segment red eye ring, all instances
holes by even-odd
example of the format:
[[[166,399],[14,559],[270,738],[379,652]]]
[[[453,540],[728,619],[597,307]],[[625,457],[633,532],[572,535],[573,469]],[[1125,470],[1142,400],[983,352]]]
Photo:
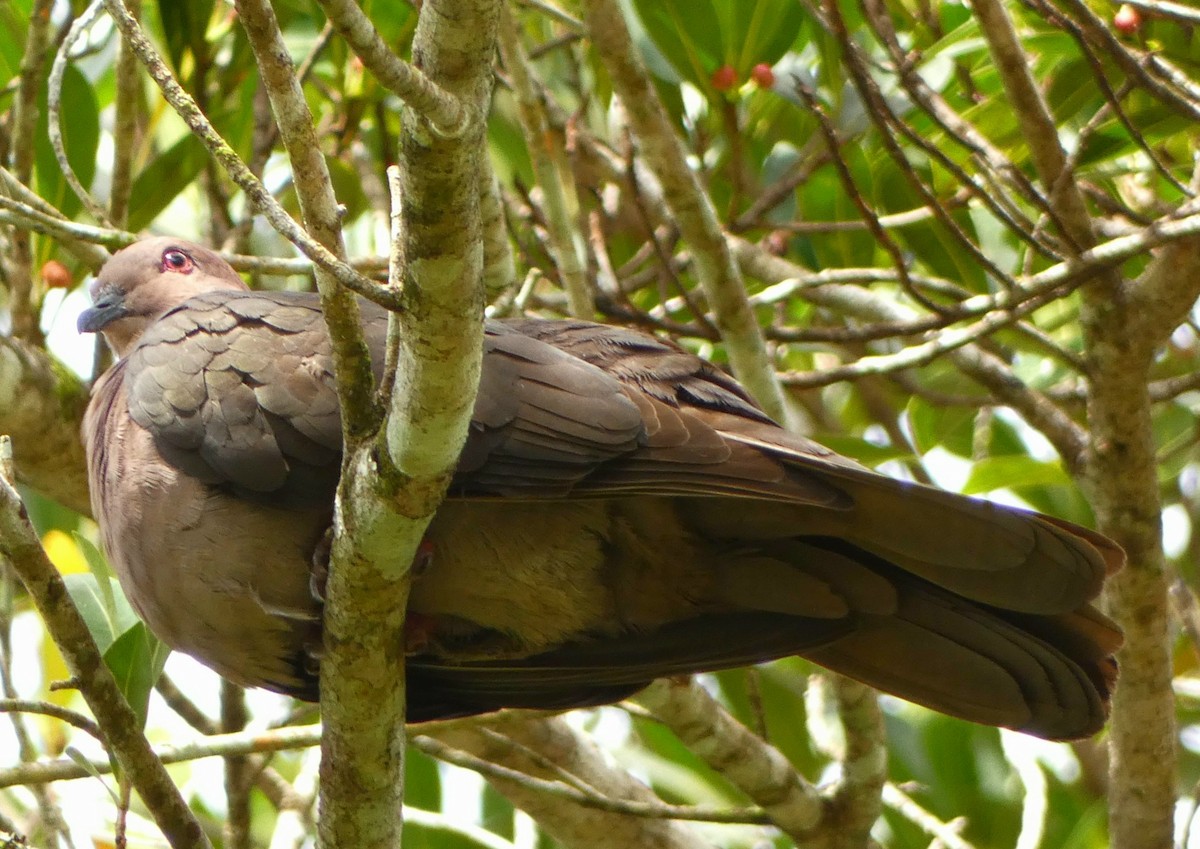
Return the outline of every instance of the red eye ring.
[[[165,272],[172,272],[186,274],[191,273],[194,268],[194,264],[190,256],[184,251],[178,248],[172,247],[163,251],[161,259],[161,270]]]

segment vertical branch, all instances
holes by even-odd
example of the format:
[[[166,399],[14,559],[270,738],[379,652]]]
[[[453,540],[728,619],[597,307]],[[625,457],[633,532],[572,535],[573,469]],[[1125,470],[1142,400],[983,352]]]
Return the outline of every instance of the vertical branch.
[[[20,66],[19,81],[13,110],[11,159],[13,176],[19,184],[30,185],[35,157],[35,137],[37,121],[37,98],[43,84],[43,71],[50,46],[52,0],[36,0],[31,10],[28,30]],[[12,234],[6,265],[6,273],[11,287],[9,309],[12,321],[12,336],[35,343],[42,342],[33,290],[33,256],[29,233],[17,228]]]
[[[887,753],[884,737],[883,719],[876,692],[868,686],[840,675],[830,675],[830,684],[844,732],[846,749],[842,761],[843,774],[832,801],[836,827],[831,845],[849,849],[866,845],[872,828],[882,811],[882,792],[887,776]]]
[[[333,563],[326,592],[325,631],[326,653],[322,661],[321,682],[324,717],[319,836],[323,847],[392,847],[399,844],[404,752],[404,616],[408,587],[408,569],[425,528],[446,490],[466,435],[478,380],[482,341],[482,294],[483,248],[480,201],[483,190],[484,122],[492,81],[499,0],[427,0],[422,6],[413,45],[414,63],[425,75],[404,74],[437,100],[436,116],[460,114],[464,120],[451,125],[413,109],[405,110],[402,140],[402,220],[391,272],[402,275],[404,311],[389,316],[389,339],[397,346],[387,359],[391,385],[385,428],[374,438],[349,439],[336,509]],[[374,43],[369,32],[353,30],[356,50]],[[353,12],[334,25],[350,39]],[[380,74],[387,58],[372,52],[372,71]]]
[[[114,125],[113,130],[114,154],[108,212],[109,216],[117,226],[124,227],[127,220],[133,179],[132,172],[133,162],[138,140],[137,109],[141,93],[137,58],[127,40],[120,38],[115,68],[116,88],[114,99]],[[135,19],[140,17],[140,0],[129,0],[130,13]]]
[[[1123,675],[1113,699],[1110,817],[1111,836],[1114,847],[1171,847],[1173,840],[1174,777],[1176,756],[1168,614],[1169,608],[1148,381],[1154,350],[1175,325],[1169,322],[1149,336],[1131,308],[1128,285],[1115,272],[1102,272],[1082,290],[1081,312],[1089,369],[1088,404],[1090,451],[1082,482],[1096,512],[1100,529],[1124,547],[1130,564],[1109,583],[1110,611],[1126,630],[1126,644],[1117,655]],[[976,0],[975,9],[986,41],[1025,138],[1041,183],[1049,189],[1050,202],[1064,235],[1077,252],[1095,245],[1093,226],[1079,187],[1068,169],[1069,159],[1061,144],[1049,109],[1031,74],[1028,61],[1006,7],[996,0]]]
[[[227,812],[223,836],[226,849],[247,849],[251,846],[250,835],[250,812],[249,797],[252,784],[252,765],[249,757],[244,755],[229,755],[224,758],[224,775]],[[234,733],[244,729],[248,719],[245,694],[241,687],[223,679],[221,683],[221,733]]]
[[[674,130],[644,66],[637,55],[620,7],[615,0],[586,0],[583,4],[590,39],[612,78],[614,89],[620,96],[649,167],[661,180],[665,200],[692,252],[696,274],[714,311],[715,321],[728,350],[733,372],[770,415],[783,422],[786,412],[784,398],[740,274],[710,199],[687,164],[687,153]]]
[[[570,174],[560,166],[563,160],[560,152],[552,149],[556,143],[548,128],[528,58],[521,43],[519,27],[511,12],[507,8],[501,16],[499,39],[500,52],[517,100],[521,122],[537,181],[542,193],[552,256],[567,296],[570,314],[578,318],[591,319],[595,313],[595,303],[587,278],[580,230],[569,214],[570,207],[563,183],[571,180]]]
[[[483,275],[485,291],[489,300],[515,284],[517,277],[513,252],[508,238],[500,187],[488,157],[483,157],[483,166],[481,204],[481,222],[484,244],[484,270]]]
[[[405,571],[387,568],[405,556],[403,541],[397,546],[376,527],[389,513],[378,504],[378,468],[357,466],[358,472],[345,472],[339,492],[326,593],[325,630],[326,653],[321,670],[321,697],[327,724],[322,739],[319,839],[324,847],[391,847],[399,845],[403,766],[404,673],[395,656],[402,645],[407,588]],[[239,0],[236,7],[253,47],[291,165],[306,228],[327,249],[342,259],[339,211],[312,117],[268,0]],[[346,469],[352,469],[379,418],[368,351],[361,333],[359,311],[353,295],[325,272],[317,270],[317,283],[332,345],[347,456]],[[369,520],[359,506],[365,503],[371,512]]]

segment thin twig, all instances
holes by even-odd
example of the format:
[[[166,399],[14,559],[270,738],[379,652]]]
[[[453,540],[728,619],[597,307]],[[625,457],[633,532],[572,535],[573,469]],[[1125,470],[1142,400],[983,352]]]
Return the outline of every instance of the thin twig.
[[[362,275],[309,235],[301,225],[294,221],[215,129],[193,99],[180,85],[162,58],[147,38],[138,22],[130,13],[123,0],[104,0],[106,8],[162,92],[164,97],[235,183],[245,192],[248,198],[278,232],[290,241],[317,265],[327,271],[341,284],[355,292],[386,307],[394,309],[399,307],[384,289]]]
[[[61,96],[65,74],[72,51],[77,43],[83,39],[102,11],[104,0],[93,0],[82,14],[74,20],[53,61],[47,85],[48,136],[59,168],[65,181],[91,215],[103,226],[112,226],[106,211],[81,183],[67,155],[62,132]]]

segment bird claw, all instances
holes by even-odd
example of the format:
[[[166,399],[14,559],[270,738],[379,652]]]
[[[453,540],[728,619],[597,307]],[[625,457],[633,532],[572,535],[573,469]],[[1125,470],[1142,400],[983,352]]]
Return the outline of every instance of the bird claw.
[[[333,528],[329,527],[318,541],[310,559],[309,587],[312,598],[320,604],[324,604],[330,564],[333,536]]]
[[[316,545],[310,559],[309,587],[312,598],[320,604],[325,603],[333,536],[333,527],[326,530]],[[426,573],[432,564],[434,555],[434,544],[428,537],[424,537],[419,544],[411,564],[411,574],[414,579],[418,579]]]
[[[432,564],[434,556],[434,543],[427,537],[423,537],[415,552],[411,567],[411,574],[413,579],[419,579],[426,573]]]

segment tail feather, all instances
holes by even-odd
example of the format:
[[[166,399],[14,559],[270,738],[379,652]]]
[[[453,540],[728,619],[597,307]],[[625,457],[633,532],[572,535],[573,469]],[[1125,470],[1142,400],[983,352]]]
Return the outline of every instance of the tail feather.
[[[838,538],[973,601],[1015,611],[1043,614],[1065,612],[1087,603],[1099,593],[1104,580],[1122,562],[1123,552],[1090,531],[1034,513],[872,475],[838,482],[853,497],[854,507],[848,510],[829,510],[780,502],[755,502],[753,508],[733,510],[718,499],[689,499],[687,508],[693,530],[710,540],[775,541],[799,537]]]
[[[908,700],[968,720],[1017,729],[1053,739],[1087,736],[1101,729],[1106,717],[1107,682],[1097,666],[1088,671],[1060,648],[982,608],[961,608],[944,598],[921,593],[906,598],[897,617],[865,619],[857,630],[829,645],[801,652],[810,660]]]

